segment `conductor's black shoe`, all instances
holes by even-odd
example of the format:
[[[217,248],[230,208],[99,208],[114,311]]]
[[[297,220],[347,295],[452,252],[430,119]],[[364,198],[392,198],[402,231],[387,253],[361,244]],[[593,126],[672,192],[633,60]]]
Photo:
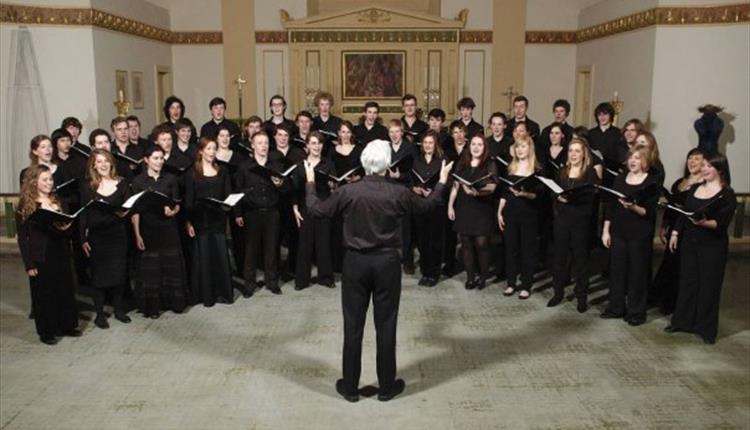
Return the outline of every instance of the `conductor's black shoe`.
[[[438,281],[438,279],[434,278],[429,278],[429,277],[424,279],[426,279],[424,286],[429,287],[433,287],[437,285]]]
[[[127,324],[131,322],[132,321],[130,317],[124,313],[121,313],[115,312],[115,319],[125,324]]]
[[[40,337],[40,341],[45,344],[50,345],[54,345],[58,343],[58,339],[56,337],[52,336],[50,337]]]
[[[647,321],[645,317],[632,317],[627,319],[626,318],[627,323],[631,326],[638,326],[643,324]]]
[[[72,329],[63,331],[63,336],[70,337],[80,337],[82,336],[82,332],[79,329],[76,328]]]
[[[270,292],[276,295],[281,295],[282,293],[281,289],[277,286],[269,286],[268,289]]]
[[[616,319],[621,318],[625,315],[621,314],[615,313],[609,310],[606,310],[600,314],[600,318],[605,319]]]
[[[98,327],[102,329],[108,329],[109,325],[107,319],[102,315],[98,315],[95,319],[94,324]]]
[[[563,296],[564,295],[559,295],[555,294],[547,303],[547,307],[554,307],[558,305],[562,302]]]
[[[383,401],[388,401],[392,399],[403,392],[405,388],[405,383],[403,379],[396,379],[391,389],[387,392],[380,392],[378,395],[378,400]]]
[[[359,401],[359,393],[351,394],[346,392],[344,385],[344,379],[338,379],[335,385],[337,393],[339,394],[346,400],[353,403]]]

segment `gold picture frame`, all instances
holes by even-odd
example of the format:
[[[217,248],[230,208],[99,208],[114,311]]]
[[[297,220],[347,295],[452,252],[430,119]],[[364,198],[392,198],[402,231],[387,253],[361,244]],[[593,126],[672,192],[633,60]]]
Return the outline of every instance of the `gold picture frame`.
[[[344,100],[399,100],[405,95],[406,77],[406,51],[342,51],[342,91]]]
[[[128,87],[128,72],[123,70],[116,70],[115,75],[115,99],[119,101],[125,101],[129,100]]]
[[[143,77],[143,73],[139,71],[131,71],[132,87],[132,103],[134,109],[143,109],[144,107]]]

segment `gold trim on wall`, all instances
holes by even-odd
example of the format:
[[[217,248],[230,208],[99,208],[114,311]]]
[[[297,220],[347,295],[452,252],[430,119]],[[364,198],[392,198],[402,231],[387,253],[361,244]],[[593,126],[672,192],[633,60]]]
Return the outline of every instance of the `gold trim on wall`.
[[[161,42],[173,44],[222,44],[222,32],[218,31],[194,32],[178,32],[165,29],[131,19],[94,9],[78,8],[57,8],[13,5],[4,4],[0,6],[0,22],[21,24],[91,26],[133,35]]]
[[[291,31],[291,43],[424,43],[428,42],[439,43],[454,43],[458,41],[457,31],[365,31],[351,30],[345,31]]]
[[[683,25],[730,24],[750,22],[750,3],[719,6],[701,7],[670,7],[654,8],[574,31],[526,31],[526,43],[533,44],[580,43],[656,25]]]
[[[461,30],[460,33],[460,43],[493,43],[493,34],[492,30],[469,31],[465,31]]]
[[[284,31],[255,31],[255,39],[256,43],[275,44],[287,44],[289,41],[288,32]]]

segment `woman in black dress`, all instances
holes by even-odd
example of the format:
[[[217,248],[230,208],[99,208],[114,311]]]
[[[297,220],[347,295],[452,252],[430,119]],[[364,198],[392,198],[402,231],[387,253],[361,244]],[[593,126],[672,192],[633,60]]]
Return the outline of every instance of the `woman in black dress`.
[[[353,169],[361,166],[360,158],[364,146],[357,144],[354,139],[353,124],[346,120],[342,120],[338,133],[338,140],[332,151],[330,151],[329,156],[335,167],[336,175],[340,177]],[[332,263],[334,272],[341,273],[344,254],[343,243],[343,218],[339,212],[331,218],[332,250]],[[347,184],[361,179],[363,172],[360,171],[348,176],[342,184]]]
[[[140,252],[137,273],[137,294],[141,301],[141,310],[146,317],[158,318],[162,309],[167,307],[176,313],[183,312],[187,304],[186,272],[181,247],[176,216],[180,210],[180,204],[172,206],[148,207],[138,211],[132,216],[136,245]],[[133,193],[149,190],[160,192],[175,201],[179,202],[179,187],[176,177],[162,171],[164,164],[164,151],[158,145],[147,149],[144,160],[147,168],[132,181]]]
[[[590,220],[595,191],[593,185],[580,191],[557,196],[554,205],[554,260],[553,281],[554,295],[548,302],[547,307],[554,307],[562,301],[565,287],[569,280],[569,260],[572,255],[574,271],[576,277],[575,294],[577,298],[577,309],[581,314],[587,310],[589,251]],[[599,179],[594,169],[589,148],[583,140],[573,139],[568,144],[566,162],[556,176],[558,185],[564,190],[568,190],[599,183]]]
[[[648,161],[650,167],[649,170],[650,175],[654,177],[655,181],[661,186],[663,185],[665,178],[665,169],[660,159],[660,155],[658,145],[654,135],[646,131],[642,131],[637,135],[635,142],[635,147],[640,146],[646,148]]]
[[[84,252],[90,260],[91,274],[91,284],[96,314],[95,325],[103,329],[110,328],[104,311],[105,293],[110,290],[114,308],[115,318],[124,323],[130,322],[123,304],[123,293],[128,281],[128,225],[119,209],[130,196],[130,189],[126,181],[117,175],[115,168],[115,161],[111,153],[101,149],[94,149],[91,154],[88,165],[88,180],[81,188],[81,201],[85,204],[93,200],[105,203],[92,205],[81,214],[79,220],[80,238]]]
[[[568,151],[566,143],[569,137],[565,135],[561,124],[557,123],[553,123],[549,128],[549,133],[548,137],[549,147],[543,148],[546,153],[544,159],[545,161],[542,167],[543,175],[548,178],[557,178],[560,171],[566,164]],[[546,268],[549,256],[549,251],[553,244],[554,240],[553,224],[554,202],[553,197],[546,187],[538,197],[540,230],[539,245],[538,254],[540,263]]]
[[[693,219],[681,216],[671,234],[669,246],[673,252],[680,246],[680,284],[676,307],[669,326],[664,330],[668,332],[684,331],[699,334],[706,344],[715,344],[718,329],[720,297],[728,251],[728,227],[732,220],[737,205],[735,193],[732,189],[729,167],[726,157],[720,154],[712,154],[704,161],[702,169],[703,183],[693,185],[687,193],[684,208],[688,211],[694,211],[710,203],[712,207],[705,211],[704,216]]]
[[[458,238],[453,226],[455,222],[447,217],[448,211],[444,212],[446,218],[443,221],[444,228],[443,261],[444,265],[442,271],[443,275],[449,278],[460,272],[459,267],[460,263],[456,256]],[[454,162],[454,172],[458,165],[460,157],[468,146],[466,140],[467,127],[461,120],[454,120],[449,127],[451,137],[447,139],[444,154],[445,158],[447,162]]]
[[[53,194],[54,180],[49,168],[43,165],[35,165],[28,169],[21,188],[19,206],[16,213],[17,241],[28,277],[29,275],[36,330],[41,342],[51,345],[56,344],[58,335],[77,337],[81,335],[78,326],[76,305],[73,288],[73,274],[71,268],[70,240],[69,235],[70,225],[44,225],[35,223],[28,219],[37,209],[41,208],[58,211],[66,211],[66,206]]]
[[[332,162],[327,158],[322,158],[322,152],[325,139],[321,133],[316,131],[310,133],[307,138],[307,158],[299,162],[294,173],[297,190],[293,211],[299,231],[299,238],[296,265],[295,290],[300,290],[309,287],[313,252],[315,253],[318,272],[317,283],[330,288],[335,287],[331,257],[331,219],[326,217],[315,217],[307,212],[305,201],[305,161],[313,166],[318,174],[315,181],[316,195],[322,202],[329,196],[334,185],[329,175],[335,175],[335,168]]]
[[[665,316],[672,313],[676,304],[679,282],[680,264],[680,250],[671,251],[668,247],[664,252],[663,259],[654,278],[649,296],[649,303],[659,306],[660,310]],[[699,148],[694,148],[688,153],[683,175],[672,184],[670,191],[671,195],[669,202],[684,205],[688,192],[692,186],[703,181],[701,172],[705,157],[703,150]],[[659,239],[666,245],[671,235],[675,229],[679,214],[675,211],[665,209],[659,233]]]
[[[466,289],[482,289],[486,286],[486,282],[489,272],[489,262],[490,258],[489,237],[494,228],[493,203],[492,196],[496,187],[494,180],[497,174],[497,168],[494,162],[490,161],[488,148],[483,135],[475,135],[469,142],[468,149],[463,151],[455,175],[460,177],[467,181],[472,182],[485,178],[475,188],[456,181],[452,187],[448,204],[448,218],[454,222],[453,229],[459,236],[461,242],[463,263],[467,273]]]
[[[442,257],[442,253],[445,206],[441,204],[426,213],[415,215],[416,223],[417,244],[420,256],[419,263],[422,277],[417,284],[421,286],[433,287],[437,284],[440,276],[440,268]],[[427,130],[422,138],[420,154],[414,162],[412,178],[412,191],[417,195],[428,197],[432,192],[433,188],[438,181],[443,159],[443,153],[439,143],[439,134],[433,130]]]
[[[503,194],[499,204],[497,214],[499,227],[503,231],[505,240],[507,285],[503,295],[510,296],[515,294],[519,272],[521,276],[521,284],[518,297],[523,300],[528,299],[530,295],[536,262],[538,225],[539,212],[537,198],[542,191],[542,185],[533,178],[529,178],[523,184],[507,187]],[[534,142],[526,135],[524,123],[522,134],[517,124],[514,133],[515,141],[511,148],[511,161],[508,167],[508,175],[507,179],[515,183],[520,180],[537,174],[540,170],[535,154]]]
[[[628,159],[628,173],[618,175],[611,187],[626,196],[633,196],[633,198],[611,198],[606,210],[602,236],[602,241],[605,247],[611,250],[609,294],[609,303],[605,311],[601,314],[601,318],[623,318],[632,326],[642,325],[646,320],[647,296],[653,248],[656,210],[660,189],[657,178],[650,173],[648,153],[645,148],[637,146],[630,151]],[[651,189],[657,192],[647,192]]]
[[[232,303],[234,295],[233,291],[226,235],[227,215],[220,205],[212,204],[205,200],[209,198],[222,201],[232,192],[228,169],[221,166],[216,162],[217,144],[213,138],[202,137],[198,146],[196,160],[192,169],[186,175],[185,209],[187,214],[187,231],[192,240],[192,272],[190,278],[192,301],[201,302],[208,308],[216,303]]]

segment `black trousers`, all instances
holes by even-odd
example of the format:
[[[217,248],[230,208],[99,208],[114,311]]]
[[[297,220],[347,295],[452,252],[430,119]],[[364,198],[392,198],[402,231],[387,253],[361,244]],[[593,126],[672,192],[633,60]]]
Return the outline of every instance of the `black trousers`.
[[[536,216],[511,216],[505,218],[505,229],[504,233],[506,254],[506,268],[507,282],[509,287],[516,287],[518,275],[521,274],[521,290],[529,291],[533,284],[536,261],[537,245],[538,221]]]
[[[310,214],[306,213],[299,229],[299,233],[298,250],[296,258],[296,268],[295,283],[300,286],[307,287],[310,283],[313,252],[316,257],[316,265],[318,269],[318,283],[330,283],[334,282],[333,275],[331,248],[331,222],[330,218],[324,218],[314,217]]]
[[[373,303],[377,350],[376,363],[380,392],[390,392],[394,384],[396,372],[396,332],[401,289],[401,273],[400,256],[397,249],[379,249],[368,252],[349,250],[345,253],[342,280],[342,303],[344,323],[343,370],[344,387],[347,393],[353,394],[357,392],[361,371],[361,358],[363,333],[367,311],[371,297]]]
[[[669,249],[664,250],[663,258],[651,285],[648,299],[650,304],[658,305],[662,311],[666,314],[672,313],[675,308],[679,289],[680,273],[680,255],[681,251],[679,247],[674,253],[669,251]],[[668,231],[667,237],[671,237]]]
[[[653,241],[651,237],[631,238],[624,238],[613,235],[611,239],[611,252],[609,281],[609,303],[607,310],[611,313],[618,315],[624,315],[628,318],[645,318],[647,307],[647,293],[651,275],[650,270],[653,251]]]
[[[232,253],[234,258],[235,272],[239,275],[244,277],[243,273],[245,258],[245,251],[246,241],[243,227],[238,226],[233,218],[229,221],[230,227]]]
[[[574,291],[576,298],[586,298],[588,294],[589,278],[588,270],[590,250],[589,246],[590,236],[590,221],[588,217],[577,217],[571,213],[561,213],[554,218],[554,247],[553,284],[555,295],[560,296],[564,294],[564,288],[570,278],[570,269],[569,264],[571,254],[573,262],[573,269],[576,279],[576,283]]]
[[[282,269],[287,273],[292,273],[296,271],[297,263],[297,258],[299,246],[299,240],[300,230],[297,226],[292,207],[292,205],[287,203],[282,203],[279,208],[280,218],[280,236],[279,243],[287,248],[287,257],[285,265]],[[280,251],[280,247],[277,249]]]
[[[671,321],[673,327],[701,335],[704,339],[715,340],[718,331],[719,309],[720,297],[728,251],[728,241],[726,237],[714,240],[696,240],[687,232],[680,243],[680,277],[679,290],[676,307]]]
[[[545,269],[551,268],[554,271],[554,255],[552,258],[552,265],[548,266],[550,254],[549,253],[550,249],[554,250],[555,235],[554,228],[554,218],[553,200],[546,192],[537,198],[541,198],[538,221],[539,227],[538,254],[538,259]]]
[[[414,220],[412,215],[408,214],[403,216],[401,220],[402,228],[402,262],[404,266],[414,266],[414,245],[415,241]]]
[[[442,215],[444,224],[443,235],[443,262],[447,271],[454,272],[457,268],[457,262],[456,253],[458,241],[457,233],[453,231],[453,222],[447,216],[447,209],[444,210]]]
[[[437,279],[440,277],[440,271],[443,254],[444,214],[446,209],[443,205],[427,213],[420,215],[418,221],[414,223],[416,231],[419,254],[419,265],[422,276]]]
[[[268,288],[276,288],[278,284],[278,251],[279,229],[279,211],[275,208],[255,209],[246,212],[244,217],[245,227],[246,246],[244,268],[245,287],[250,288],[255,287],[256,281],[256,271],[260,264],[261,252],[263,257],[264,280]]]

